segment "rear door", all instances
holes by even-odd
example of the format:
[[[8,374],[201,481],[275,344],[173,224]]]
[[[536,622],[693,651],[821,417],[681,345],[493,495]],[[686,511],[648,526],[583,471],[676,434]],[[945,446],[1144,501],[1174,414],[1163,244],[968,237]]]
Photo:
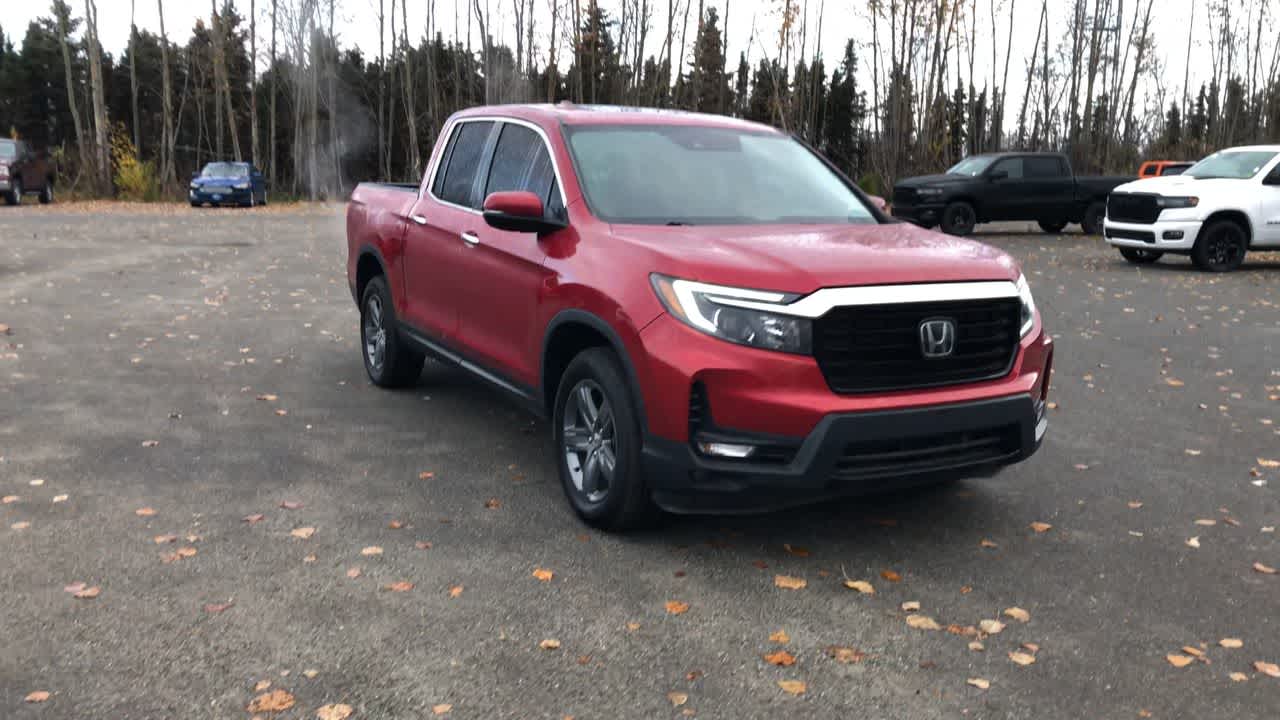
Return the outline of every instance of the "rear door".
[[[1062,157],[1051,155],[1031,155],[1023,158],[1024,179],[1023,184],[1024,219],[1053,221],[1067,219],[1075,199],[1074,180]]]
[[[404,304],[401,315],[412,328],[433,341],[449,341],[456,331],[458,312],[458,291],[469,280],[461,275],[459,264],[466,244],[464,237],[473,236],[483,223],[479,210],[477,178],[490,148],[495,125],[494,121],[462,119],[451,127],[447,145],[434,165],[430,182],[410,211],[404,245]]]
[[[468,280],[459,288],[458,349],[524,392],[537,386],[542,335],[536,321],[539,293],[550,272],[543,267],[546,254],[543,242],[534,234],[496,230],[481,221],[461,253],[457,269]],[[547,140],[538,127],[516,120],[501,120],[492,158],[478,184],[481,198],[502,191],[529,191],[541,198],[547,215],[558,215],[563,212],[562,198]]]

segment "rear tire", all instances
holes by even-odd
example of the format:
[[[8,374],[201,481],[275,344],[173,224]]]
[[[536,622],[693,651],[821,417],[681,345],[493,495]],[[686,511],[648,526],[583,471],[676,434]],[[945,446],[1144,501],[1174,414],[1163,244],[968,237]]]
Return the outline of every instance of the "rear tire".
[[[1051,221],[1041,220],[1038,223],[1043,232],[1050,234],[1060,234],[1067,224],[1065,221]]]
[[[553,441],[561,483],[570,505],[585,523],[609,531],[622,531],[647,524],[657,515],[644,476],[640,458],[643,439],[631,389],[615,354],[606,348],[589,348],[573,359],[560,379],[552,417]]]
[[[1103,224],[1106,214],[1106,204],[1100,201],[1096,201],[1088,206],[1081,224],[1082,229],[1086,235],[1099,235],[1103,230]]]
[[[391,295],[383,275],[369,280],[362,297],[361,306],[361,347],[365,368],[371,382],[379,387],[388,388],[402,387],[414,383],[421,374],[425,358],[424,354],[410,348],[400,336]]]
[[[1133,264],[1150,264],[1154,263],[1160,259],[1164,253],[1160,251],[1150,250],[1139,248],[1122,247],[1119,252],[1125,260]]]
[[[6,198],[6,203],[11,206],[18,206],[22,204],[24,191],[21,180],[15,178],[11,190]]]
[[[1236,222],[1229,220],[1219,220],[1205,226],[1201,231],[1191,252],[1192,263],[1203,272],[1229,272],[1238,269],[1243,263],[1247,250],[1248,241],[1245,230]]]
[[[966,236],[972,233],[977,220],[974,208],[968,202],[958,201],[947,205],[942,215],[941,230],[947,234],[955,236]]]
[[[39,195],[39,204],[50,204],[54,201],[54,197],[52,181],[47,179]]]

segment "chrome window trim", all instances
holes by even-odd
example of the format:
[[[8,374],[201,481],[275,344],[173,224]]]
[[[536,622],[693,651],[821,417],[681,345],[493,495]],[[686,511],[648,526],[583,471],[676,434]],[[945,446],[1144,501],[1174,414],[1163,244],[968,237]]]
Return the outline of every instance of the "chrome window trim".
[[[774,313],[815,319],[838,307],[1015,298],[1020,296],[1015,282],[1009,281],[976,281],[967,282],[882,285],[824,288],[788,304],[755,301],[719,294],[728,289],[713,285],[704,285],[693,289],[704,293],[720,304]]]
[[[426,196],[443,205],[481,216],[483,211],[443,200],[434,194],[433,188],[450,140],[459,126],[465,123],[476,122],[492,122],[499,126],[504,123],[519,125],[532,130],[541,138],[552,165],[558,191],[561,198],[561,204],[567,208],[568,204],[564,189],[564,184],[559,165],[548,136],[543,128],[534,123],[518,118],[487,115],[483,116],[469,116],[455,119],[446,126],[443,136],[445,143],[437,157],[433,159],[428,179],[419,189],[419,200]]]

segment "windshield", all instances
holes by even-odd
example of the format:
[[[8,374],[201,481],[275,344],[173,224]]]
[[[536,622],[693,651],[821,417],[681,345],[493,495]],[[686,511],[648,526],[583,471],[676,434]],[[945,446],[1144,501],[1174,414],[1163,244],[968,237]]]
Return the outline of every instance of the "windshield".
[[[0,159],[5,160],[11,160],[17,157],[17,142],[10,140],[0,140]]]
[[[248,166],[243,164],[233,163],[211,163],[206,165],[202,172],[202,177],[213,178],[236,178],[248,176]]]
[[[978,156],[976,157],[970,157],[963,160],[949,169],[946,174],[976,177],[986,170],[996,158],[987,156]]]
[[[584,193],[593,212],[604,221],[626,224],[686,225],[704,224],[875,223],[874,216],[856,194],[814,154],[791,138],[773,133],[734,129],[663,125],[629,125],[625,126],[582,126],[565,128]]]
[[[1255,175],[1277,155],[1272,151],[1223,151],[1210,156],[1191,167],[1183,175],[1199,179],[1221,178],[1248,179]]]

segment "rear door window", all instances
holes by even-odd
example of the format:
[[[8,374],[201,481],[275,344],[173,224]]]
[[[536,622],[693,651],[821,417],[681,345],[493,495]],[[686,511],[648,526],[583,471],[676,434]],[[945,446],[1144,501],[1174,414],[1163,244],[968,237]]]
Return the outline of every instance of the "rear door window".
[[[545,143],[539,134],[524,126],[512,123],[504,123],[494,154],[484,196],[497,192],[512,191],[529,191],[538,196],[550,213],[553,209],[552,198],[554,192],[558,204],[558,190],[556,186],[553,166]]]
[[[1029,157],[1023,159],[1023,168],[1027,178],[1037,178],[1042,179],[1063,177],[1065,173],[1060,159],[1053,157]]]
[[[447,163],[438,174],[433,191],[440,200],[466,207],[475,207],[473,192],[477,171],[484,155],[485,145],[494,124],[490,121],[461,122],[455,132],[445,157],[441,162]]]

